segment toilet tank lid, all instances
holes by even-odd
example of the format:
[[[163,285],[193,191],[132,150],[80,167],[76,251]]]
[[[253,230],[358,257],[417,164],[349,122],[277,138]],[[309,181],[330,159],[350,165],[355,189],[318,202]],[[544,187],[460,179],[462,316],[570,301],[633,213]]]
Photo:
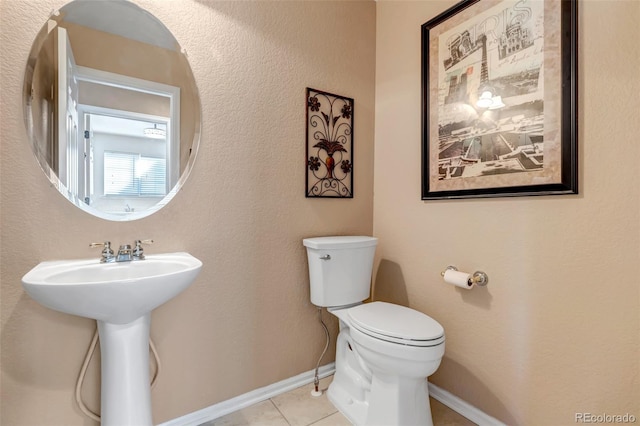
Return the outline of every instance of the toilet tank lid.
[[[368,247],[377,245],[377,238],[368,236],[326,236],[324,237],[316,237],[303,239],[303,246],[316,249],[346,249]]]

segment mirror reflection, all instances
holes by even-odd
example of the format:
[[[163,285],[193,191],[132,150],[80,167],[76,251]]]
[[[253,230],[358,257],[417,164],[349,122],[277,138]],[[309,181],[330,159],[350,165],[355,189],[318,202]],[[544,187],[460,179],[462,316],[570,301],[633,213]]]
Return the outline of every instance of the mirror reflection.
[[[187,60],[176,40],[161,22],[144,10],[125,0],[94,1],[76,0],[64,6],[46,22],[33,45],[25,77],[25,119],[33,150],[44,171],[58,190],[73,203],[87,212],[109,220],[130,220],[147,216],[162,207],[173,197],[187,177],[197,151],[200,123],[200,105],[194,78]]]

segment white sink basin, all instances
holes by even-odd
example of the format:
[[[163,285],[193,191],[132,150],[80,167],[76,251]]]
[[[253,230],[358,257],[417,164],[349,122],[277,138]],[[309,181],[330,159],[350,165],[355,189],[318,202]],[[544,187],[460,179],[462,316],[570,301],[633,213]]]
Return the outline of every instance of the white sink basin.
[[[99,259],[55,261],[41,262],[22,278],[23,286],[30,296],[43,305],[57,311],[94,319],[114,324],[126,324],[144,315],[173,298],[184,290],[194,281],[202,266],[201,261],[187,253],[149,254],[144,260],[114,263],[99,263]]]
[[[98,259],[42,262],[26,274],[22,280],[24,289],[33,299],[54,310],[97,320],[100,338],[101,360],[101,426],[153,426],[149,378],[149,336],[151,311],[176,296],[190,285],[201,270],[202,262],[187,253],[146,255],[145,260],[114,263],[100,263]]]

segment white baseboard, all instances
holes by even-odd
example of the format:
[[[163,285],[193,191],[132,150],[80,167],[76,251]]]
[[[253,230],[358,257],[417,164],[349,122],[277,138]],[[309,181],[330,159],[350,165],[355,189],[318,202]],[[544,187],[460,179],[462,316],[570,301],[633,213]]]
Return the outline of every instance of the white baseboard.
[[[456,396],[445,390],[429,382],[429,395],[454,411],[475,423],[481,426],[506,426],[505,424],[494,418],[488,415],[482,411]]]
[[[210,421],[289,391],[313,382],[315,370],[311,370],[290,378],[249,392],[178,418],[163,423],[157,426],[198,426]],[[483,412],[465,401],[445,390],[429,382],[429,392],[430,396],[466,418],[481,426],[506,426],[505,424]],[[335,370],[335,362],[319,367],[319,377],[323,378],[333,374]]]
[[[219,403],[161,424],[160,426],[198,426],[202,424],[239,410],[310,383],[313,383],[315,375],[315,370],[311,370],[284,380],[249,392]],[[335,373],[335,363],[331,363],[320,367],[318,372],[321,379]]]

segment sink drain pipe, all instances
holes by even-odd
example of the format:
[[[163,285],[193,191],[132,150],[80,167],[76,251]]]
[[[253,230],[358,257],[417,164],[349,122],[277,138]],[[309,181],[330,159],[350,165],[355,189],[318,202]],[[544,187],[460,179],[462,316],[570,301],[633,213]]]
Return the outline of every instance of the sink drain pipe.
[[[101,418],[100,415],[94,412],[88,408],[82,399],[81,393],[87,369],[95,351],[99,338],[98,328],[96,327],[92,340],[88,349],[76,384],[75,393],[75,400],[81,411],[88,417],[100,423]],[[152,389],[155,385],[161,369],[160,359],[153,341],[150,338],[149,345],[154,357],[156,365],[156,369],[150,385]]]

